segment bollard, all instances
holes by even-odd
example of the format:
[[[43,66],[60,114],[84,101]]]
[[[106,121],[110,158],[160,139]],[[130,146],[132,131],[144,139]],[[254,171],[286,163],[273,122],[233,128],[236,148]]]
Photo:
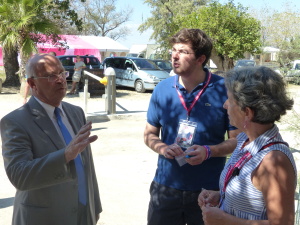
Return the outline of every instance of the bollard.
[[[84,112],[87,113],[87,100],[88,96],[87,98],[88,94],[88,76],[85,76],[84,83]]]
[[[116,76],[115,71],[112,67],[108,67],[105,71],[104,74],[107,78],[107,84],[105,87],[105,97],[106,95],[105,102],[105,110],[107,113],[108,114],[115,114],[116,112]]]

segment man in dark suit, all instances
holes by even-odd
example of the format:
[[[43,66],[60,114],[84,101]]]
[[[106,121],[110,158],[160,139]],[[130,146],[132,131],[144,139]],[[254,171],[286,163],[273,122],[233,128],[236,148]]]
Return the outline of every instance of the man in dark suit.
[[[26,67],[26,74],[28,74],[28,82],[32,90],[32,96],[26,104],[2,118],[1,123],[2,150],[6,172],[8,177],[17,190],[14,204],[13,225],[96,225],[102,210],[90,143],[97,140],[97,136],[91,136],[91,122],[86,122],[84,113],[81,108],[62,101],[66,93],[67,87],[66,79],[67,75],[61,63],[56,57],[49,54],[37,54],[30,59]],[[62,130],[58,121],[62,122],[67,131]],[[84,196],[84,200],[80,200],[80,195]],[[66,131],[70,138],[66,139]],[[81,169],[77,166],[80,161]],[[58,114],[54,113],[58,109]],[[84,187],[83,192],[80,187]]]

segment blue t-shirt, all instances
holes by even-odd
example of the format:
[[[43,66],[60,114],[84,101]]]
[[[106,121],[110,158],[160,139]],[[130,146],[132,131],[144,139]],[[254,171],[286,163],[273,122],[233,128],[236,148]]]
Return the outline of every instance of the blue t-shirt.
[[[151,98],[147,115],[147,122],[153,126],[161,128],[161,140],[168,145],[173,144],[177,135],[179,120],[187,120],[187,112],[181,102],[178,94],[176,90],[176,84],[184,99],[188,108],[191,104],[200,90],[201,91],[208,78],[208,72],[206,69],[206,81],[198,85],[191,93],[187,93],[184,87],[178,83],[178,75],[173,76],[162,81],[155,87]],[[212,74],[210,82],[192,109],[189,121],[198,123],[194,137],[193,144],[202,145],[214,145],[223,142],[226,131],[236,129],[229,124],[227,112],[222,106],[227,99],[227,95],[223,77]],[[163,156],[159,155],[158,160],[158,164],[154,180],[163,185],[180,190],[195,191],[199,191],[203,188],[217,190],[221,172],[225,164],[225,157],[213,157],[199,165],[193,166],[186,164],[180,167],[176,160],[167,159]]]

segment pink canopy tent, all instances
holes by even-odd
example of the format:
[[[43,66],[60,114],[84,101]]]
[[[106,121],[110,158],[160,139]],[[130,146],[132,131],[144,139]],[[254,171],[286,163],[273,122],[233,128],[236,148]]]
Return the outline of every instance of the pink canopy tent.
[[[101,58],[100,51],[97,46],[91,44],[84,40],[79,36],[71,35],[60,35],[61,39],[62,37],[61,43],[57,43],[58,44],[54,45],[50,43],[39,43],[37,44],[38,52],[41,53],[48,53],[52,51],[56,53],[56,55],[92,55],[96,57],[101,61]],[[0,66],[3,66],[3,55],[2,48],[0,45]],[[62,43],[64,47],[63,49],[61,44]]]
[[[43,43],[37,43],[38,53],[48,53],[52,51],[56,53],[56,55],[92,55],[96,57],[101,61],[101,56],[100,52],[129,52],[129,49],[118,42],[111,39],[107,37],[91,36],[87,36],[65,35],[60,35],[61,39],[58,43],[54,44],[49,42]],[[2,56],[2,49],[0,45],[0,65],[3,65]],[[63,44],[64,48],[61,47]]]
[[[48,53],[52,51],[56,53],[58,55],[93,55],[99,59],[101,62],[101,57],[99,49],[95,46],[83,40],[80,36],[70,35],[59,35],[62,39],[57,45],[53,45],[49,43],[39,43],[37,44],[38,50],[40,53]],[[61,43],[62,45],[67,48],[61,48]]]

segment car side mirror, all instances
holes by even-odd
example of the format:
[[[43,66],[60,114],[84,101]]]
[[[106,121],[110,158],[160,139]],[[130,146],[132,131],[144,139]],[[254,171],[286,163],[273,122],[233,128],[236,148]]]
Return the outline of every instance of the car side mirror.
[[[130,73],[133,73],[133,69],[129,67],[128,66],[126,70]]]

